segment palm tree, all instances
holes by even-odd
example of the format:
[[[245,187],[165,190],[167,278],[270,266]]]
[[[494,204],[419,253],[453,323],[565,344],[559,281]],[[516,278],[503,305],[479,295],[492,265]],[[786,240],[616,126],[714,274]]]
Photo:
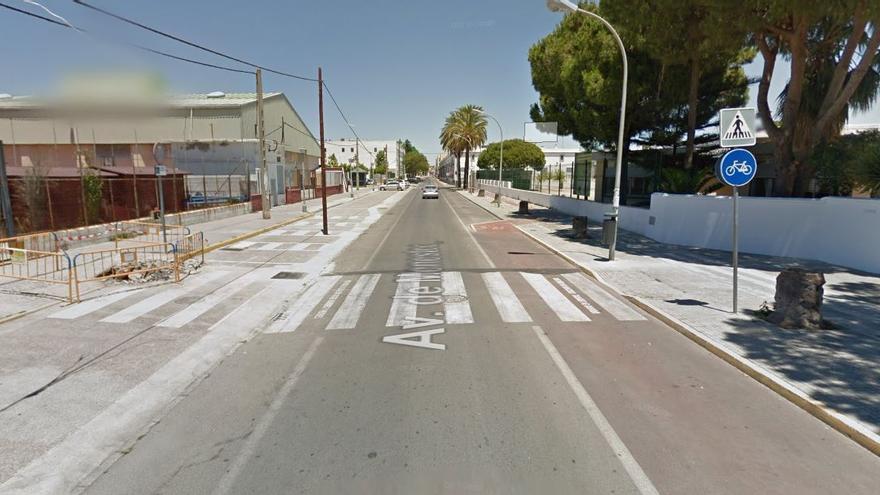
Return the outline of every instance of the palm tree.
[[[456,158],[456,165],[457,187],[461,187],[461,166],[460,161],[461,155],[464,151],[467,145],[466,141],[462,137],[460,130],[459,124],[456,118],[456,112],[452,111],[447,117],[444,125],[441,131],[440,138],[441,145]]]
[[[450,113],[442,130],[440,138],[444,147],[456,156],[459,180],[457,186],[467,188],[470,168],[470,154],[472,147],[478,147],[487,141],[487,119],[483,113],[482,107],[475,105],[469,104],[461,107]],[[464,180],[462,185],[462,176],[460,166],[460,156],[463,151],[465,155],[465,161]]]

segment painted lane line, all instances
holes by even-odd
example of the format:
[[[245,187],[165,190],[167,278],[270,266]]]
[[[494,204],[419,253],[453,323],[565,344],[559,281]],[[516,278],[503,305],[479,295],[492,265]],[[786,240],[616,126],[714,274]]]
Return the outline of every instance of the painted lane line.
[[[326,328],[327,330],[346,329],[355,329],[360,316],[366,307],[368,301],[381,277],[381,274],[370,274],[368,275],[363,275],[359,278]]]
[[[171,328],[180,328],[194,320],[220,303],[255,282],[256,278],[253,271],[252,273],[232,281],[200,300],[192,304],[175,314],[158,323],[157,326]]]
[[[323,337],[317,337],[313,342],[297,364],[293,372],[289,375],[280,389],[279,389],[265,413],[261,417],[234,459],[223,475],[213,493],[217,495],[223,495],[230,493],[235,482],[244,468],[257,453],[257,448],[280,412],[284,403],[290,395],[312,358],[323,341]]]
[[[587,412],[595,425],[617,457],[640,493],[646,495],[659,495],[659,492],[647,476],[591,397],[573,372],[550,339],[540,326],[532,326],[533,330],[581,404]]]
[[[532,319],[500,272],[487,272],[482,274],[482,277],[492,300],[498,311],[502,321],[509,323],[516,323],[531,322]]]
[[[268,242],[256,249],[259,250],[274,250],[278,248],[283,243],[279,242]]]
[[[351,282],[351,280],[344,280],[327,300],[325,303],[315,315],[313,319],[320,319],[324,318],[329,311],[333,306]]]
[[[563,274],[563,277],[583,293],[607,311],[619,321],[645,321],[646,318],[619,300],[582,274],[578,273]]]
[[[558,317],[561,321],[570,322],[585,322],[592,321],[563,294],[546,279],[543,275],[534,273],[520,272],[521,276],[525,279]]]
[[[335,285],[341,278],[341,276],[324,276],[317,279],[313,285],[297,297],[296,301],[283,313],[284,317],[275,320],[264,333],[287,333],[295,331],[311,312],[316,308],[318,304],[324,297]]]
[[[444,310],[446,322],[450,324],[467,324],[474,323],[474,321],[462,276],[460,272],[442,272],[442,281],[443,293],[446,298],[452,297],[453,301],[444,300]]]
[[[200,277],[190,281],[184,285],[163,290],[158,293],[122,310],[100,320],[101,322],[114,323],[127,323],[145,314],[166,304],[179,297],[227,274],[225,271],[208,272]]]
[[[403,273],[398,275],[398,279],[396,291],[389,313],[386,323],[386,327],[392,327],[403,326],[406,320],[411,320],[416,317],[418,306],[410,300],[416,293],[420,286],[421,277],[421,273]]]
[[[454,209],[444,193],[441,197],[446,205],[448,206],[466,233],[483,257],[490,268],[496,268],[496,266],[480,244],[479,244],[471,231],[459,215],[455,208]]]
[[[139,293],[142,289],[117,293],[102,297],[71,305],[64,309],[49,316],[49,318],[62,319],[74,319],[91,313],[135,294]]]
[[[566,292],[574,299],[591,313],[594,314],[599,314],[600,312],[582,296],[576,291],[572,288],[559,277],[554,277],[553,280]]]

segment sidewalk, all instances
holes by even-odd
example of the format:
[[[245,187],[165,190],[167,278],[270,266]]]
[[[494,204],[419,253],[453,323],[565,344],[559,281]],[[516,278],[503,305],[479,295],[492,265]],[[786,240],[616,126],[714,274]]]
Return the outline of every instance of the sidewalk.
[[[880,275],[873,275],[814,261],[740,254],[739,315],[732,314],[732,271],[728,252],[662,244],[627,231],[620,231],[615,262],[607,262],[608,248],[601,244],[601,226],[590,224],[588,240],[571,239],[571,218],[539,206],[530,205],[531,216],[514,215],[519,203],[507,198],[499,209],[489,199],[460,191],[464,196],[504,219],[509,219],[525,232],[599,277],[623,294],[634,298],[682,324],[685,328],[775,381],[792,388],[795,393],[834,413],[837,418],[859,431],[880,440],[880,318]],[[826,278],[824,316],[838,327],[833,330],[812,331],[780,329],[750,315],[765,302],[772,307],[776,278],[781,268],[798,266],[823,272]]]
[[[205,238],[205,246],[210,249],[220,247],[227,243],[234,242],[244,235],[254,235],[262,229],[276,228],[303,217],[314,215],[321,216],[321,198],[306,200],[308,213],[302,213],[302,203],[277,206],[271,210],[272,218],[268,220],[262,219],[262,212],[258,212],[215,220],[189,226],[192,232],[203,231]],[[0,323],[53,305],[66,304],[67,286],[47,284],[35,281],[18,281],[0,277]],[[328,197],[328,208],[353,201],[348,192]],[[72,248],[71,253],[113,248],[114,242],[87,245],[80,249]],[[100,290],[82,296],[88,298],[101,294]],[[363,197],[372,191],[364,190],[356,198]]]

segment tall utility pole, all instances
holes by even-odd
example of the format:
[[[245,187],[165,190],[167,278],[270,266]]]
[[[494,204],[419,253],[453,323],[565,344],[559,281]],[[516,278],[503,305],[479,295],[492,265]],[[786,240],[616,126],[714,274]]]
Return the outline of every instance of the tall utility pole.
[[[356,136],[355,162],[355,168],[356,180],[355,187],[359,192],[359,181],[360,183],[359,174],[359,164],[360,166],[359,157],[359,137]]]
[[[324,235],[329,235],[327,213],[327,197],[326,188],[327,190],[325,167],[326,169],[326,155],[324,129],[323,100],[323,85],[322,70],[319,66],[318,71],[319,107],[320,150],[321,183],[322,189],[323,228]]]
[[[269,194],[270,185],[266,155],[265,133],[263,107],[263,89],[261,69],[256,69],[256,76],[257,104],[257,130],[259,141],[259,151],[261,163],[261,193],[262,219],[271,219],[271,204]]]

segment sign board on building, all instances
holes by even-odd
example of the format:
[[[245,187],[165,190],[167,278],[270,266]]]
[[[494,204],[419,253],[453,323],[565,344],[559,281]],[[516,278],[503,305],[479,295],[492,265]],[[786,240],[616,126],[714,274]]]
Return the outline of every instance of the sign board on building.
[[[755,145],[756,141],[756,129],[755,125],[756,113],[755,108],[727,108],[720,111],[720,146],[726,148],[732,148]]]

